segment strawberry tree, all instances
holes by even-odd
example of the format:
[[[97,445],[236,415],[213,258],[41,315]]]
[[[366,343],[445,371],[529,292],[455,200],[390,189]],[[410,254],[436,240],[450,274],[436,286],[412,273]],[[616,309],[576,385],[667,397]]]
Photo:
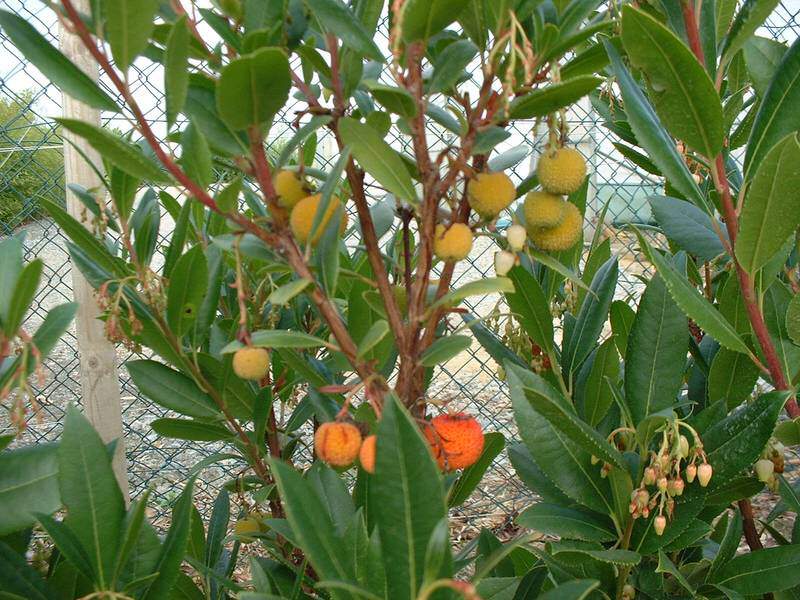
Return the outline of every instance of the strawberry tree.
[[[782,61],[771,73],[756,31],[776,2],[746,1],[734,16],[730,3],[685,1],[639,7],[594,1],[382,0],[227,0],[187,11],[181,2],[103,0],[81,7],[73,0],[50,3],[61,23],[97,64],[112,93],[96,84],[19,16],[2,11],[0,26],[31,62],[73,98],[131,120],[132,132],[125,137],[87,122],[60,118],[62,129],[86,140],[102,157],[100,189],[71,188],[91,216],[91,232],[54,202],[41,201],[68,236],[72,262],[96,288],[109,338],[151,356],[126,364],[142,395],[177,415],[152,422],[158,435],[227,446],[198,466],[237,461],[204,529],[189,507],[192,479],[175,508],[172,528],[158,548],[141,518],[142,501],[127,515],[106,475],[85,481],[114,511],[84,510],[66,498],[88,498],[62,489],[67,519],[33,515],[52,537],[61,576],[75,581],[73,597],[162,597],[173,583],[187,597],[473,598],[754,596],[800,585],[797,547],[776,531],[779,546],[763,550],[748,499],[767,483],[785,494],[787,511],[798,507],[794,490],[780,475],[781,444],[797,444],[795,421],[774,428],[782,410],[796,417],[797,336],[796,195],[796,47],[767,50]],[[521,479],[542,498],[516,520],[532,532],[503,543],[487,530],[465,548],[451,547],[447,510],[464,502],[505,444],[502,434],[483,431],[475,415],[433,405],[426,394],[436,367],[466,349],[476,338],[509,385],[521,441],[507,451]],[[615,297],[620,268],[601,229],[584,241],[588,167],[571,140],[566,110],[590,94],[627,158],[665,181],[664,194],[650,201],[660,229],[672,243],[666,252],[636,228],[642,250],[655,268],[636,309]],[[158,62],[164,75],[166,124],[152,122],[127,83],[133,60]],[[497,244],[494,277],[453,286],[457,266],[483,237]],[[542,137],[536,169],[520,182],[508,174],[528,152],[499,151],[515,123]],[[160,558],[129,578],[117,538]],[[471,295],[501,294],[497,312],[481,320],[459,305]],[[263,552],[250,560],[251,583],[234,582],[231,573],[242,545],[257,544]],[[28,580],[47,598],[58,588],[51,568],[45,581],[15,578],[3,591],[26,598]],[[122,537],[86,538],[80,522],[127,532]],[[326,138],[336,146],[335,159],[324,168],[315,159],[315,148]],[[62,448],[86,426],[71,412]],[[158,253],[161,221],[175,222]],[[733,557],[743,532],[753,552]],[[70,457],[64,449],[61,483],[68,487]],[[743,170],[730,154],[746,141]],[[292,135],[280,136],[278,122],[289,119]],[[226,539],[232,500],[238,520]],[[1,568],[21,564],[12,552]],[[177,574],[184,559],[193,577]]]

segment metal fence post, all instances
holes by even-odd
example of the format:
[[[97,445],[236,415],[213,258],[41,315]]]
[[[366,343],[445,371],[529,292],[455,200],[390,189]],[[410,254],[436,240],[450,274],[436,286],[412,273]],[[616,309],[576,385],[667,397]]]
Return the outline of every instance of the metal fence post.
[[[106,339],[102,322],[98,318],[100,313],[95,300],[92,288],[77,269],[72,267],[73,294],[75,301],[79,303],[79,309],[76,319],[76,334],[80,359],[80,378],[84,411],[104,441],[118,440],[113,463],[114,471],[127,503],[129,492],[124,445],[119,380],[115,347]],[[100,156],[81,138],[65,131],[61,133],[64,138],[65,185],[78,184],[88,189],[101,185],[98,176],[76,149],[78,147],[96,167],[103,168]],[[98,66],[77,37],[69,32],[62,26],[60,30],[60,46],[65,55],[96,81],[99,75]],[[63,94],[63,113],[65,117],[100,125],[100,112]],[[78,220],[83,220],[82,204],[70,191],[66,189],[66,204],[68,212]],[[76,8],[84,14],[90,11],[89,0],[76,0]]]

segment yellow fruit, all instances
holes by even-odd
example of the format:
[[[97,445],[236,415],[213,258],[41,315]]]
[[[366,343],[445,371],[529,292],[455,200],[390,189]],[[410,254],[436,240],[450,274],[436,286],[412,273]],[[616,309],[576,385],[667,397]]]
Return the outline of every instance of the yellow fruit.
[[[582,215],[576,206],[568,202],[564,220],[557,226],[552,228],[532,230],[530,234],[533,241],[540,249],[547,251],[561,251],[566,250],[572,247],[577,243],[581,236],[582,230]]]
[[[437,257],[446,262],[456,262],[462,260],[468,256],[472,247],[473,235],[470,229],[466,224],[460,223],[455,223],[446,229],[444,225],[437,225],[435,232],[434,247],[434,252]]]
[[[336,467],[349,467],[358,456],[362,443],[361,433],[354,424],[342,422],[327,422],[320,425],[315,434],[315,451],[318,458],[330,465]]]
[[[568,203],[559,195],[541,191],[535,191],[527,194],[524,203],[523,210],[526,222],[526,226],[529,232],[537,229],[554,227],[560,224],[564,219]]]
[[[537,169],[538,181],[546,191],[558,194],[571,194],[579,189],[586,175],[586,164],[581,154],[575,148],[559,148],[554,151],[547,151],[540,157]]]
[[[320,193],[312,196],[308,196],[299,201],[292,210],[290,217],[290,227],[297,241],[302,244],[307,243],[321,198]],[[340,234],[345,232],[347,224],[347,217],[342,204],[338,198],[332,196],[322,221],[319,226],[314,237],[311,241],[312,245],[316,245],[323,234],[332,217],[338,209],[342,208],[342,216],[340,226]]]
[[[469,203],[473,210],[485,219],[492,219],[511,204],[516,196],[516,190],[510,178],[502,172],[484,172],[469,181],[467,189]]]
[[[484,436],[480,425],[475,418],[465,413],[439,415],[433,418],[425,428],[424,433],[430,444],[434,457],[442,470],[462,469],[470,466],[476,462],[482,453],[484,445]]]
[[[303,183],[294,171],[280,170],[273,178],[273,184],[278,197],[278,201],[281,206],[288,209],[292,208],[302,199],[308,196],[308,192]]]
[[[376,445],[377,439],[375,435],[370,435],[364,439],[359,452],[359,460],[363,469],[370,474],[374,474],[375,470],[376,452]]]
[[[253,380],[257,381],[263,379],[269,370],[270,360],[269,352],[263,348],[249,346],[240,349],[235,352],[233,357],[232,366],[235,374],[242,379]]]

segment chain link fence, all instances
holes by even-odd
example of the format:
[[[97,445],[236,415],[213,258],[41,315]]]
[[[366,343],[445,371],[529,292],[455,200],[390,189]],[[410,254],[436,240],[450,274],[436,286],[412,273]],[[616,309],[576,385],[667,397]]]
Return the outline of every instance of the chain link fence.
[[[64,199],[62,143],[54,117],[61,115],[61,92],[24,59],[5,36],[0,33],[0,237],[23,233],[28,257],[37,256],[45,261],[45,270],[28,325],[35,328],[51,306],[72,300],[70,265],[63,234],[38,208],[38,198]],[[613,251],[620,261],[621,280],[616,295],[621,298],[637,298],[639,275],[645,270],[633,238],[622,229],[625,222],[649,222],[650,214],[645,197],[659,189],[659,182],[648,178],[614,148],[614,139],[586,99],[569,112],[570,139],[587,156],[591,180],[586,212],[588,233],[598,226],[612,241]],[[166,411],[138,394],[123,364],[135,356],[119,346],[118,353],[128,475],[133,496],[152,487],[156,513],[165,514],[187,472],[202,458],[222,449],[218,446],[156,437],[149,426],[153,419],[166,416]],[[501,431],[509,441],[517,437],[509,397],[492,360],[474,343],[472,349],[442,366],[429,393],[434,401],[450,402],[479,416],[487,431]],[[57,438],[65,406],[80,401],[79,359],[74,331],[69,331],[43,366],[43,376],[33,385],[39,410],[32,416],[21,441],[27,443]],[[476,526],[502,527],[514,513],[530,502],[530,495],[517,480],[504,454],[500,455],[471,500],[454,515],[468,537]],[[161,68],[158,64],[140,58],[130,72],[131,90],[158,134],[166,135]],[[526,158],[512,170],[517,182],[530,173],[546,136],[530,134],[535,123],[518,123],[498,151],[524,147]],[[800,32],[800,0],[784,0],[769,18],[761,34],[791,43]],[[57,44],[58,25],[51,10],[39,3],[22,0],[0,0],[0,7],[21,15]],[[453,285],[493,275],[493,245],[479,240],[469,260],[459,264]],[[198,504],[205,507],[232,473],[221,467],[204,469],[199,485]],[[336,159],[335,141],[321,134],[314,166],[325,169]],[[295,107],[290,105],[273,130],[277,144],[290,134]],[[498,298],[489,296],[466,305],[473,314],[484,316],[494,309]],[[434,148],[448,143],[452,134],[433,124],[427,133]],[[122,116],[103,121],[106,126],[127,132],[131,124]],[[171,225],[165,217],[161,226],[162,244],[167,243]],[[597,222],[605,205],[609,208],[603,223]],[[453,318],[450,327],[460,327],[461,321]]]

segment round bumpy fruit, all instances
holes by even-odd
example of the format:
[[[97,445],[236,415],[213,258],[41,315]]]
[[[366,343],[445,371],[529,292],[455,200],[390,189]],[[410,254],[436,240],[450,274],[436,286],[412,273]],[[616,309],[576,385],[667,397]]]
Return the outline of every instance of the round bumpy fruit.
[[[285,208],[289,209],[294,207],[299,201],[308,196],[308,192],[303,183],[294,171],[281,170],[273,177],[273,184],[278,197],[279,204]]]
[[[516,196],[516,190],[510,178],[502,172],[484,172],[469,181],[467,189],[469,203],[473,210],[485,219],[492,219],[511,204]]]
[[[568,204],[561,196],[541,191],[535,191],[527,194],[524,203],[523,210],[527,227],[529,232],[543,228],[551,228],[560,225],[565,219]]]
[[[243,379],[257,381],[263,379],[267,374],[270,364],[270,359],[269,352],[263,348],[247,346],[238,350],[234,354],[232,362],[233,371],[239,377]]]
[[[290,217],[290,227],[295,237],[299,243],[304,244],[308,242],[314,220],[321,198],[320,193],[312,196],[308,196],[299,201],[292,210]],[[342,214],[340,225],[340,234],[344,234],[347,224],[347,217],[342,204],[338,198],[332,197],[322,220],[310,244],[316,245],[336,211],[341,208]]]
[[[376,447],[377,439],[376,435],[370,435],[364,439],[359,452],[359,461],[363,469],[370,474],[374,474],[375,470],[376,454]]]
[[[564,220],[558,226],[547,229],[540,229],[529,231],[533,242],[541,249],[547,251],[562,251],[573,247],[579,241],[582,231],[582,216],[578,208],[571,203],[567,203]]]
[[[351,423],[337,422],[327,422],[320,425],[315,434],[315,452],[319,459],[332,466],[341,468],[350,466],[358,456],[362,443],[362,437],[358,428]]]
[[[582,184],[586,175],[586,164],[581,154],[573,148],[559,148],[554,151],[547,151],[540,157],[537,169],[538,180],[545,190],[558,194],[571,194],[578,190]]]
[[[466,259],[472,249],[472,232],[468,226],[463,223],[454,223],[446,229],[444,225],[437,225],[435,234],[433,240],[433,253],[446,262],[456,262]]]
[[[442,470],[462,469],[470,466],[476,462],[482,453],[484,445],[484,436],[480,425],[475,418],[465,413],[438,415],[424,428],[424,433],[430,444],[434,457]]]

